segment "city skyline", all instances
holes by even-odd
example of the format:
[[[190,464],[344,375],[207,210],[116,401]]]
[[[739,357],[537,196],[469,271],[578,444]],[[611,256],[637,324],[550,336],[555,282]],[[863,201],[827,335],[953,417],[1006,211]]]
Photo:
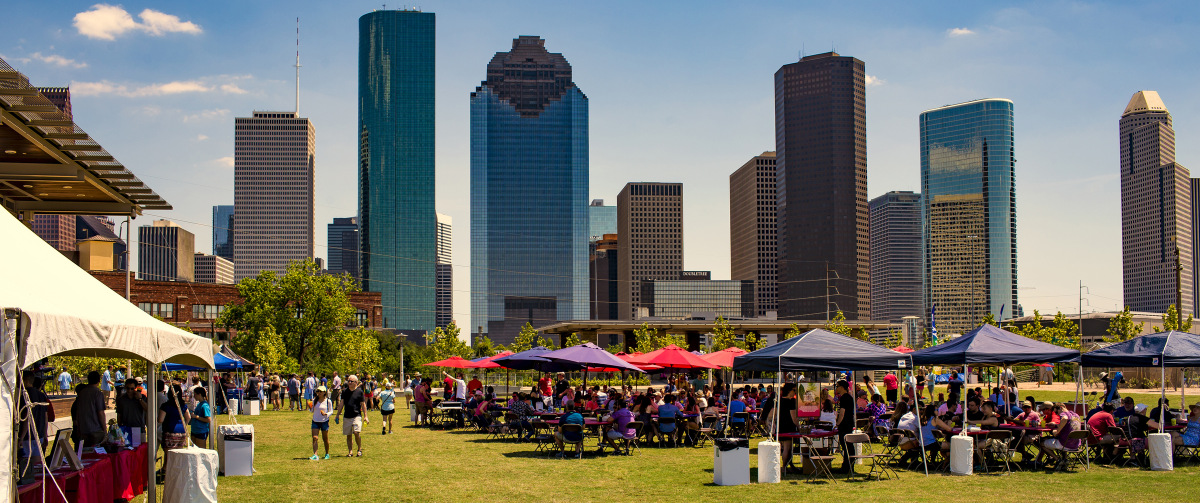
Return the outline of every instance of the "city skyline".
[[[711,269],[716,278],[728,277],[728,247],[702,245],[725,238],[726,187],[717,181],[746,157],[771,148],[771,71],[807,52],[821,52],[830,42],[868,64],[869,197],[893,190],[918,190],[915,113],[932,107],[990,95],[1008,96],[1019,105],[1017,189],[1024,203],[1018,207],[1022,303],[1028,311],[1073,310],[1079,278],[1089,287],[1092,308],[1110,309],[1121,302],[1119,178],[1113,118],[1136,90],[1153,88],[1169,98],[1180,135],[1195,131],[1200,103],[1184,86],[1194,75],[1187,51],[1194,23],[1164,7],[1072,4],[1018,4],[994,9],[938,10],[863,7],[849,26],[832,7],[796,7],[780,3],[687,11],[688,30],[652,22],[675,10],[668,6],[644,6],[645,20],[633,23],[597,8],[559,6],[524,16],[487,6],[432,3],[423,7],[463,31],[439,41],[438,93],[438,178],[465,179],[466,105],[449,99],[478,83],[477,69],[499,44],[521,33],[549,37],[586,74],[593,111],[592,198],[611,199],[625,182],[641,179],[646,165],[663,172],[653,178],[683,182],[689,189],[684,233],[686,269]],[[302,17],[303,109],[325,132],[318,159],[317,222],[354,213],[352,159],[357,159],[352,107],[353,63],[333,57],[354,50],[354,21],[367,9],[326,6],[263,6],[234,21],[225,7],[209,9],[181,4],[152,6],[200,26],[200,33],[169,33],[157,39],[143,31],[110,34],[111,40],[81,34],[72,16],[89,11],[90,3],[54,6],[14,5],[14,41],[0,52],[42,86],[74,84],[75,116],[176,205],[177,211],[138,218],[134,226],[165,215],[197,233],[197,249],[207,250],[211,204],[232,199],[232,172],[219,159],[232,156],[231,110],[290,108],[295,15]],[[688,35],[695,26],[756,26],[768,14],[785,28],[747,36]],[[457,299],[469,290],[466,225],[458,225],[454,262]],[[438,189],[439,211],[467,219],[464,187],[442,183]],[[1129,23],[1152,21],[1164,29],[1118,41],[1107,35]],[[1084,251],[1047,236],[1066,226],[1093,239]],[[1158,66],[1154,74],[1113,73],[1114,64],[1134,59]],[[648,85],[668,77],[690,82],[687,90],[667,90]],[[729,72],[698,64],[697,46]],[[552,22],[565,14],[588,17],[590,25]],[[647,76],[644,82],[630,81],[621,67]],[[1186,166],[1191,156],[1185,141],[1177,157]],[[687,110],[694,99],[705,99],[703,110]],[[263,47],[244,55],[230,47]],[[460,323],[468,311],[465,304],[455,308]],[[66,64],[47,62],[49,54],[68,59]],[[988,60],[999,72],[971,61]],[[637,49],[649,44],[654,50],[641,56]]]

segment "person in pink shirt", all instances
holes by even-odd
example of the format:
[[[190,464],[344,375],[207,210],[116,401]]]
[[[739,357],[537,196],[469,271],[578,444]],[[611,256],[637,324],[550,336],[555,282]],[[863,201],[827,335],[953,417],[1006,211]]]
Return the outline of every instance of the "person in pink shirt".
[[[888,403],[894,404],[897,399],[899,383],[897,377],[892,373],[890,372],[884,376],[883,380],[885,387],[886,399]]]

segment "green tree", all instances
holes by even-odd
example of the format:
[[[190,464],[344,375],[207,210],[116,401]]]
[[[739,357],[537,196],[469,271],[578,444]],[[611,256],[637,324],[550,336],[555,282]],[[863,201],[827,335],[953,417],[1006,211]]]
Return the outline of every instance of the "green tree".
[[[800,335],[803,333],[796,323],[792,323],[790,327],[783,336],[783,341]]]
[[[400,372],[401,368],[401,349],[400,338],[390,332],[382,331],[373,331],[377,344],[378,351],[381,357],[380,370],[394,374]],[[408,355],[404,355],[406,361]],[[404,369],[410,369],[406,365]]]
[[[731,347],[739,346],[736,335],[734,331],[726,320],[722,317],[718,316],[714,324],[711,342],[711,351],[719,351]]]
[[[263,271],[258,276],[243,279],[237,286],[240,302],[230,303],[214,323],[237,330],[238,334],[232,344],[237,351],[255,361],[263,359],[258,353],[259,338],[267,333],[268,327],[282,338],[283,354],[302,366],[311,367],[317,357],[334,353],[336,349],[332,344],[335,334],[344,329],[353,318],[356,311],[349,298],[350,293],[359,291],[358,285],[348,274],[336,275],[323,275],[312,260],[291,262],[285,274],[279,275],[272,271]],[[264,350],[271,348],[271,344],[265,344]]]
[[[994,314],[989,312],[985,317],[981,320],[980,325],[981,326],[985,324],[989,324],[998,327],[1000,326],[996,319]]]
[[[432,336],[433,340],[432,346],[435,358],[441,360],[454,356],[458,356],[464,358],[470,358],[472,354],[472,348],[459,338],[460,329],[452,322],[444,328],[440,327],[435,328]]]
[[[1188,315],[1186,320],[1181,321],[1181,316],[1175,305],[1173,304],[1168,307],[1166,314],[1164,313],[1162,319],[1163,323],[1163,327],[1153,327],[1154,332],[1171,331],[1175,331],[1186,332],[1190,331],[1193,320],[1192,315]]]
[[[656,345],[658,341],[658,330],[649,327],[647,323],[643,323],[640,327],[634,330],[634,335],[637,342],[636,347],[636,352],[647,353],[661,347]]]
[[[1041,316],[1039,311],[1035,309],[1032,322],[1022,325],[1011,325],[1006,329],[1011,332],[1036,340],[1043,340],[1045,327],[1042,322]]]
[[[256,363],[268,371],[288,373],[298,371],[298,364],[287,354],[283,336],[276,332],[272,326],[268,325],[258,335],[255,339],[255,345],[252,352],[257,358]]]
[[[473,346],[472,346],[474,357],[478,358],[481,357],[490,357],[497,353],[493,343],[488,336],[481,336],[475,340]]]
[[[824,327],[825,330],[861,340],[869,341],[869,337],[865,330],[852,328],[845,323],[846,318],[843,312],[838,310],[832,320],[827,321]]]
[[[526,351],[533,348],[537,343],[539,338],[539,334],[530,323],[526,323],[521,328],[520,332],[509,346],[509,349],[515,353]]]
[[[1044,340],[1045,342],[1073,349],[1079,349],[1080,345],[1078,325],[1060,311],[1056,315],[1052,325],[1047,331],[1048,339]]]
[[[355,328],[336,332],[334,336],[335,351],[331,363],[332,368],[345,372],[364,372],[372,375],[378,373],[381,369],[382,358],[379,349],[378,341],[375,335],[375,331],[365,328]]]
[[[563,347],[571,347],[579,345],[584,342],[579,338],[577,333],[573,332],[564,339]]]
[[[1129,306],[1125,306],[1123,310],[1111,319],[1106,330],[1107,335],[1104,339],[1105,342],[1115,343],[1125,341],[1140,335],[1144,327],[1144,321],[1134,324]]]
[[[743,343],[739,345],[740,348],[748,351],[752,351],[756,350],[759,342],[757,334],[754,332],[748,332],[745,337]]]
[[[615,355],[624,351],[623,345],[619,344],[610,344],[604,349],[608,352]]]
[[[887,336],[880,341],[884,347],[893,348],[900,346],[903,342],[903,335],[901,331],[897,329],[893,329],[888,332]]]

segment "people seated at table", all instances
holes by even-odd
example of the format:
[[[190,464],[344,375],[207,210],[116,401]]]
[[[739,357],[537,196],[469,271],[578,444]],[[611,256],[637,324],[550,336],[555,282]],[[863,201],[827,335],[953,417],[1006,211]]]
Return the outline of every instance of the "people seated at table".
[[[653,404],[651,398],[647,395],[643,394],[638,396],[636,404],[633,411],[637,420],[643,424],[643,431],[639,432],[646,437],[648,441],[653,439],[653,426],[652,415],[657,413],[657,407]]]
[[[561,451],[564,447],[564,441],[571,442],[580,442],[584,439],[582,431],[577,432],[563,431],[562,426],[569,424],[576,424],[582,427],[585,423],[583,416],[576,411],[573,402],[564,402],[565,413],[559,419],[559,423],[555,430],[555,443],[557,448]]]
[[[988,430],[998,427],[1000,423],[999,418],[996,413],[996,404],[990,400],[980,404],[976,398],[974,402],[968,402],[968,411],[966,425],[978,425],[981,429]]]
[[[1122,401],[1122,407],[1115,410],[1113,414],[1116,419],[1121,420],[1135,413],[1135,402],[1132,397],[1126,396]]]
[[[1200,447],[1200,403],[1189,406],[1190,412],[1187,418],[1186,429],[1178,436],[1179,445],[1194,447]]]
[[[1044,401],[1039,406],[1039,412],[1041,416],[1041,423],[1048,427],[1054,427],[1060,424],[1061,420],[1061,417],[1056,408],[1054,403],[1049,401]]]
[[[880,393],[878,388],[873,381],[869,374],[864,374],[862,377],[863,389],[867,392],[868,396],[873,396],[882,393]]]
[[[611,418],[613,422],[612,428],[606,434],[607,438],[613,442],[620,440],[632,440],[637,436],[637,432],[629,428],[628,424],[634,420],[633,412],[628,409],[624,399],[617,397],[612,400],[615,409],[612,414]],[[617,451],[618,455],[621,452]]]
[[[1044,440],[1040,446],[1041,452],[1037,458],[1037,462],[1041,463],[1044,457],[1060,464],[1066,460],[1061,451],[1079,449],[1081,440],[1069,438],[1071,433],[1079,430],[1083,427],[1079,416],[1073,412],[1067,410],[1063,404],[1059,403],[1054,405],[1052,412],[1059,417],[1059,422],[1051,433],[1052,437]]]
[[[944,421],[949,422],[953,416],[961,415],[962,411],[962,405],[957,394],[951,393],[948,400],[939,405],[936,410],[936,415]]]
[[[990,395],[988,399],[996,404],[996,411],[999,413],[1004,412],[1008,410],[1007,404],[1008,402],[1007,397],[1008,393],[1006,387],[1002,385],[994,390],[994,392]]]
[[[871,401],[867,406],[865,411],[870,421],[871,427],[867,429],[868,434],[874,441],[878,438],[876,434],[874,426],[878,425],[890,428],[889,416],[886,415],[887,407],[882,396],[878,394],[873,394]]]
[[[532,419],[536,412],[532,404],[532,399],[529,393],[521,393],[517,394],[517,400],[512,403],[509,408],[509,412],[515,416],[518,436],[521,441],[526,440],[533,436],[535,432],[532,426]]]
[[[870,401],[869,397],[866,391],[862,390],[858,390],[855,395],[855,405],[857,408],[857,410],[865,410],[868,405],[869,405]]]
[[[1170,406],[1169,399],[1165,397],[1161,397],[1158,401],[1158,406],[1152,409],[1148,416],[1156,421],[1160,422],[1165,426],[1172,426],[1176,424],[1176,417],[1174,413],[1170,411]],[[1163,409],[1165,408],[1165,415]]]
[[[1116,440],[1109,430],[1118,428],[1112,413],[1114,410],[1113,404],[1105,403],[1101,406],[1100,410],[1086,419],[1086,424],[1089,430],[1088,445],[1100,446],[1105,458],[1111,459],[1114,454]]]
[[[910,464],[918,460],[922,451],[921,447],[931,455],[935,455],[944,450],[948,450],[948,442],[943,450],[943,444],[934,435],[934,429],[947,434],[952,431],[952,426],[941,420],[936,414],[937,406],[931,403],[925,407],[923,422],[918,422],[918,416],[911,411],[905,413],[898,421],[897,428],[913,432],[917,437],[899,446],[905,452],[900,459],[901,464]],[[923,439],[924,445],[919,445]]]
[[[594,412],[600,410],[601,406],[595,392],[589,392],[587,396],[586,401],[584,401],[584,409],[588,412]]]

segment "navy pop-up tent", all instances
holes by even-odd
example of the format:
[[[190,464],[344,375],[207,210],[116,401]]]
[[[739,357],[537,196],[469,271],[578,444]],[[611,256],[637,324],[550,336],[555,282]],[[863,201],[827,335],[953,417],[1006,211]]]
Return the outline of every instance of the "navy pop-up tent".
[[[999,328],[989,324],[985,324],[961,337],[939,345],[919,350],[909,354],[916,365],[995,365],[1021,363],[1053,363],[1078,361],[1079,351],[1031,339]]]
[[[218,352],[213,353],[214,370],[223,371],[242,369],[242,365],[240,361],[230,358]],[[191,371],[208,370],[203,368],[174,363],[164,363],[162,366],[163,370],[170,371]]]
[[[813,329],[798,336],[746,354],[735,357],[733,369],[737,371],[817,371],[907,369],[913,368],[908,354],[901,353],[863,341],[821,329]]]
[[[1200,367],[1200,335],[1175,331],[1170,331],[1144,335],[1086,353],[1081,357],[1081,365],[1091,367],[1157,367],[1161,369],[1162,381],[1161,398],[1165,400],[1165,368],[1170,367]],[[1160,407],[1160,414],[1158,418],[1161,434],[1165,423],[1166,407]],[[1186,386],[1181,386],[1181,410],[1185,410]]]
[[[1200,335],[1175,331],[1170,331],[1144,335],[1086,353],[1082,357],[1082,365],[1089,367],[1200,367]]]

